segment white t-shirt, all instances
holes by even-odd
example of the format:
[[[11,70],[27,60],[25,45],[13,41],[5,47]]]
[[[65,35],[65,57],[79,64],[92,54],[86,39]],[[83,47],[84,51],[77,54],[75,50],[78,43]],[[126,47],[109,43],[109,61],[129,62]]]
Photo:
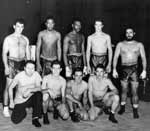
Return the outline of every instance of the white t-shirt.
[[[38,72],[35,71],[32,76],[30,76],[26,75],[25,71],[23,71],[19,73],[15,76],[14,81],[18,82],[17,83],[17,88],[15,97],[14,102],[16,104],[22,103],[27,101],[32,95],[31,95],[26,98],[23,97],[24,93],[26,90],[26,89],[31,88],[35,88],[40,86],[41,84],[42,79]]]

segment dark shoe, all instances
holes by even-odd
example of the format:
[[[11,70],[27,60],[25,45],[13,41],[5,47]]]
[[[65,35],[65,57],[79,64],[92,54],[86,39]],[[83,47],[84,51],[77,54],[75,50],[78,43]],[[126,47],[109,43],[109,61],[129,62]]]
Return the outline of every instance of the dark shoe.
[[[56,121],[59,117],[59,113],[57,109],[55,107],[53,113],[53,117]]]
[[[41,127],[41,125],[38,119],[33,119],[32,121],[32,125],[34,125],[36,127]]]
[[[121,105],[120,109],[118,113],[120,115],[122,115],[125,111],[125,105]]]
[[[113,113],[110,113],[109,118],[109,120],[113,123],[118,123],[118,122],[115,117]]]
[[[133,108],[133,117],[134,119],[138,119],[139,117],[138,111],[137,108]]]
[[[46,113],[44,113],[43,116],[43,124],[50,124],[50,122],[48,118],[48,114]]]
[[[80,115],[74,112],[70,112],[70,116],[72,121],[75,122],[80,122]]]

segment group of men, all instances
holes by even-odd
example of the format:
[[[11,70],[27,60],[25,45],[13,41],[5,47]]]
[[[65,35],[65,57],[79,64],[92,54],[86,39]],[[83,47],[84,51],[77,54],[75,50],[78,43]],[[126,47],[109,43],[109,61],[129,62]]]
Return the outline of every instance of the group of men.
[[[144,79],[146,78],[146,60],[145,51],[142,43],[135,41],[134,39],[135,31],[131,28],[126,28],[126,40],[118,43],[115,49],[113,63],[112,60],[113,52],[112,50],[111,37],[102,31],[103,23],[101,20],[96,20],[94,25],[95,31],[92,35],[88,36],[87,42],[87,46],[85,46],[85,39],[84,35],[80,33],[81,27],[81,20],[74,20],[72,24],[72,31],[65,35],[62,46],[61,34],[54,29],[55,23],[53,17],[47,17],[46,22],[45,20],[46,29],[38,33],[36,49],[36,62],[30,60],[30,56],[29,41],[27,37],[22,34],[24,27],[24,23],[23,19],[17,19],[13,26],[14,32],[6,37],[3,44],[3,61],[5,70],[6,82],[6,87],[4,93],[4,106],[3,113],[5,117],[10,117],[9,108],[12,108],[11,121],[17,124],[22,121],[26,115],[26,108],[31,107],[33,108],[32,119],[32,124],[37,127],[42,127],[38,119],[43,118],[43,124],[50,124],[48,113],[50,109],[53,111],[53,118],[56,119],[60,118],[66,120],[70,117],[73,122],[78,122],[81,120],[94,120],[103,112],[109,115],[109,120],[114,123],[118,123],[115,117],[115,114],[118,109],[119,105],[121,105],[118,114],[123,114],[125,111],[125,106],[127,97],[128,87],[131,86],[133,109],[133,118],[139,118],[138,109],[138,90],[139,78]],[[113,78],[119,78],[121,82],[121,104],[120,103],[120,99],[118,91],[108,76],[112,72]],[[142,59],[143,71],[139,76],[138,67],[138,61],[139,55]],[[119,55],[121,58],[121,71],[117,73],[117,66]],[[60,74],[63,69],[65,70],[65,77]],[[89,74],[88,80],[83,80],[83,77]],[[64,69],[61,63],[63,61],[65,67]]]

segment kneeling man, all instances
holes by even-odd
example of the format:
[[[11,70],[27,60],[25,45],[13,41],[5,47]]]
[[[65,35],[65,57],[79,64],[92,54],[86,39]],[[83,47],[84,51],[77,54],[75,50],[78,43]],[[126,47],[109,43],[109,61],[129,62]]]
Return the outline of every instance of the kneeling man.
[[[88,82],[89,91],[88,94],[90,105],[91,105],[91,109],[89,110],[89,114],[90,120],[95,120],[95,119],[98,115],[97,110],[94,109],[98,109],[94,107],[102,104],[103,102],[104,106],[105,107],[110,107],[111,109],[110,113],[109,114],[109,120],[113,122],[114,123],[118,123],[118,121],[116,120],[114,115],[119,104],[119,98],[117,89],[115,87],[109,79],[105,77],[104,66],[100,64],[96,66],[96,75],[91,75]],[[95,114],[94,112],[96,112],[96,116]],[[94,110],[96,111],[93,111]]]
[[[58,119],[59,115],[62,119],[67,120],[69,116],[68,111],[65,104],[65,97],[66,81],[61,75],[60,77],[60,73],[62,69],[61,67],[61,63],[58,61],[54,61],[52,64],[52,74],[51,74],[44,76],[42,85],[43,99],[43,113],[44,111],[43,122],[45,124],[49,124],[49,121],[47,111],[48,107],[51,102],[54,109],[53,117],[54,119]]]
[[[35,65],[33,61],[29,60],[27,60],[25,65],[24,70],[17,74],[13,80],[9,88],[10,107],[13,108],[14,105],[14,107],[11,117],[12,122],[16,124],[20,123],[26,116],[26,108],[28,107],[32,107],[33,111],[32,116],[32,124],[37,127],[41,127],[41,125],[38,120],[40,117],[41,119],[42,111],[42,102],[41,83],[41,76],[35,70]],[[13,89],[17,86],[15,94],[15,98],[13,101]]]
[[[67,86],[66,92],[66,96],[70,111],[70,114],[72,121],[77,122],[79,122],[81,117],[82,120],[87,120],[88,118],[87,111],[86,113],[87,99],[87,91],[88,89],[87,84],[86,82],[82,80],[83,74],[82,70],[81,68],[77,68],[74,70],[73,77],[75,79],[68,81]],[[80,118],[79,117],[80,115]]]

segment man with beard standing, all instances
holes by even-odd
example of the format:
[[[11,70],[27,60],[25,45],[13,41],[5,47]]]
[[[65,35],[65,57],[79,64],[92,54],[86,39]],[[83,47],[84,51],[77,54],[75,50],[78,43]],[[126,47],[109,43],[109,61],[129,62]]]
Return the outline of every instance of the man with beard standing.
[[[119,77],[121,81],[122,90],[121,97],[121,108],[119,112],[117,113],[122,114],[125,112],[125,107],[127,96],[129,82],[131,85],[132,98],[133,108],[133,116],[135,119],[139,118],[138,109],[139,104],[137,103],[139,102],[138,95],[137,93],[139,84],[138,75],[138,69],[137,71],[138,65],[138,57],[140,56],[142,60],[143,71],[142,72],[140,75],[141,80],[146,78],[146,68],[147,64],[146,59],[144,47],[142,43],[140,42],[138,42],[133,39],[135,34],[135,33],[132,28],[127,28],[126,31],[126,40],[123,41],[118,43],[118,44],[115,51],[113,63],[113,77],[117,79],[118,75],[116,68],[119,56],[121,56],[121,72],[119,73]]]
[[[66,77],[71,77],[73,70],[78,67],[83,68],[84,72],[86,71],[86,67],[85,50],[84,43],[85,39],[83,35],[80,33],[79,33],[81,29],[81,22],[79,20],[75,20],[72,25],[72,31],[65,36],[64,40],[63,51],[63,55],[64,63],[66,67]]]

